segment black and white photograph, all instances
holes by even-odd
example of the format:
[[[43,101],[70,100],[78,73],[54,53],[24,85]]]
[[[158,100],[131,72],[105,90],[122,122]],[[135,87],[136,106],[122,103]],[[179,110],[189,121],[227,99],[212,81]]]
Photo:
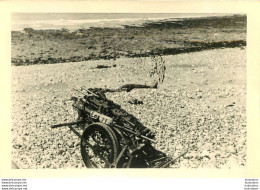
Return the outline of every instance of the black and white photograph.
[[[132,168],[211,169],[247,168],[247,124],[246,110],[247,31],[247,14],[239,13],[93,13],[86,12],[78,13],[43,12],[39,13],[23,12],[11,12],[11,157],[12,169],[46,169]]]

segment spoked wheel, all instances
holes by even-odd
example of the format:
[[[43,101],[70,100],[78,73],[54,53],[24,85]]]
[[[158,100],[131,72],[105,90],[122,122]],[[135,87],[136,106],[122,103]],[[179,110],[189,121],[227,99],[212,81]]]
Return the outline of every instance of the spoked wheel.
[[[115,134],[112,129],[108,126],[104,124],[100,123],[95,123],[88,126],[83,133],[81,141],[81,154],[86,167],[91,168],[109,168],[110,166],[115,160],[118,154],[118,141]]]

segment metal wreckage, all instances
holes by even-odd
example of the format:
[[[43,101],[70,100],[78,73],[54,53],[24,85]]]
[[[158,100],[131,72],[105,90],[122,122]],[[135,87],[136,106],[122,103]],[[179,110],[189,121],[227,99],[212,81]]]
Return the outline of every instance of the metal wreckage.
[[[128,113],[118,105],[106,98],[104,90],[96,88],[92,89],[88,89],[82,86],[80,89],[73,89],[83,95],[79,97],[72,97],[71,99],[73,102],[72,106],[78,111],[78,119],[74,122],[60,124],[51,126],[52,128],[56,128],[66,126],[70,128],[81,140],[80,147],[81,145],[81,152],[82,158],[87,168],[167,168],[186,153],[187,151],[181,154],[181,155],[174,159],[166,156],[163,152],[156,150],[152,145],[155,140],[155,135],[151,130],[147,128],[136,118],[132,115]],[[81,136],[79,132],[80,129],[84,131]]]

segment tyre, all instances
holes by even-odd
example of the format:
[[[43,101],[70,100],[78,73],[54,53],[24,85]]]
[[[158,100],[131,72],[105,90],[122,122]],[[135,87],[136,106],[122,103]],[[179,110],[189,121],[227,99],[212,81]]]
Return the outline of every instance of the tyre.
[[[114,162],[117,157],[119,151],[119,147],[117,138],[115,134],[112,129],[108,126],[102,123],[95,123],[88,126],[83,133],[81,141],[81,152],[82,158],[87,168],[109,168],[112,163]]]

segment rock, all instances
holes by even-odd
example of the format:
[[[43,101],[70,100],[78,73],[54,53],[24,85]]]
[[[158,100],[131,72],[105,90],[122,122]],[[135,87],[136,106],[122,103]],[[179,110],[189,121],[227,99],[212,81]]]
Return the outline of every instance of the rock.
[[[186,71],[182,71],[182,77],[176,76],[181,79],[179,85],[173,77],[174,83],[168,77],[158,89],[136,89],[130,92],[108,93],[108,97],[120,105],[128,112],[140,119],[140,121],[156,133],[156,143],[154,144],[157,149],[162,150],[168,155],[175,157],[190,145],[189,153],[182,159],[170,167],[175,168],[183,167],[192,168],[210,167],[215,168],[221,168],[226,164],[230,167],[246,165],[246,136],[247,132],[246,119],[246,108],[238,103],[236,96],[243,100],[243,96],[246,95],[246,88],[223,86],[211,86],[211,81],[208,86],[198,87],[194,86],[201,83],[195,81],[191,86],[182,86],[182,82],[188,83],[185,78]],[[130,81],[134,83],[139,79],[128,76],[127,71],[129,67],[127,61],[122,64],[120,59],[107,64],[110,66],[116,63],[118,68],[113,68],[112,78],[107,70],[89,69],[99,64],[105,66],[108,62],[94,62],[69,64],[39,65],[32,67],[12,67],[12,146],[12,153],[14,161],[23,169],[28,168],[62,168],[66,167],[75,168],[84,167],[80,151],[80,139],[66,128],[50,129],[50,125],[76,120],[75,113],[68,101],[65,106],[61,103],[63,99],[68,99],[74,94],[69,90],[73,87],[84,85],[93,87],[99,85],[106,85],[110,88],[120,86]],[[127,102],[135,99],[144,103],[137,106]],[[227,164],[232,155],[237,162],[231,161],[234,165]],[[197,72],[202,72],[203,67],[196,67]],[[180,58],[192,55],[182,54]],[[213,64],[211,72],[215,71]],[[59,60],[66,61],[66,57]],[[229,98],[231,102],[224,102]],[[211,49],[207,54],[212,53]],[[217,98],[222,96],[227,98]],[[233,49],[228,51],[237,51]],[[102,73],[100,77],[98,72]]]
[[[133,100],[129,100],[128,103],[132,104],[137,105],[143,104],[143,101],[136,99],[131,99]]]
[[[65,152],[65,150],[61,150],[63,149],[59,150],[58,155],[63,155]]]
[[[13,147],[15,149],[19,149],[23,146],[20,144],[14,144]]]
[[[226,105],[226,107],[231,107],[235,106],[235,102],[231,102],[233,103]]]
[[[67,142],[69,148],[74,148],[74,142],[70,140],[70,141]]]

